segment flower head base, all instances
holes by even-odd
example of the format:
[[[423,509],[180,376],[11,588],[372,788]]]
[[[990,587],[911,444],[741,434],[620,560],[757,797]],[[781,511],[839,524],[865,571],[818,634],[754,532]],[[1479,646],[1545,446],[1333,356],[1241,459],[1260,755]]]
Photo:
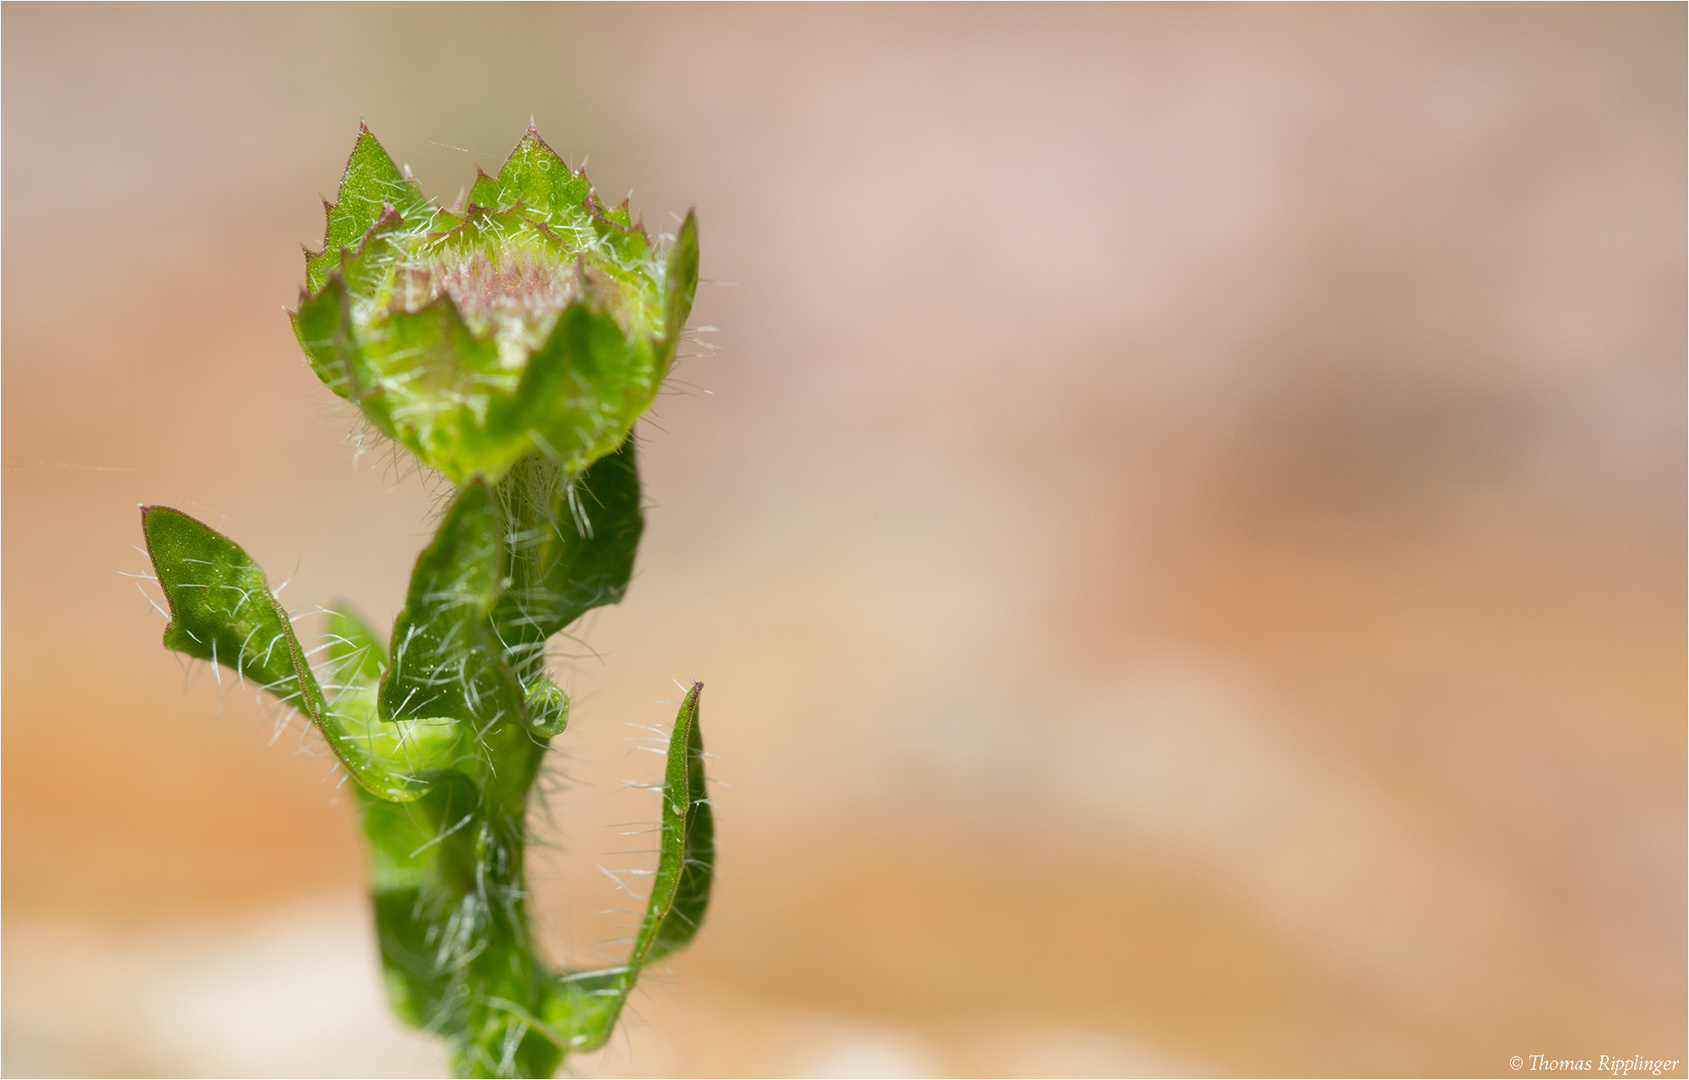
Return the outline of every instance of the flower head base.
[[[670,367],[694,297],[698,255],[695,218],[690,213],[666,251],[631,220],[626,204],[606,210],[582,172],[571,171],[531,127],[495,177],[481,173],[461,207],[443,210],[424,198],[414,181],[398,170],[372,134],[362,129],[345,171],[337,203],[326,206],[328,223],[322,252],[307,252],[307,286],[292,322],[316,374],[336,393],[356,403],[372,424],[460,486],[477,475],[496,483],[519,459],[539,453],[573,477],[620,445],[637,417],[650,405]]]

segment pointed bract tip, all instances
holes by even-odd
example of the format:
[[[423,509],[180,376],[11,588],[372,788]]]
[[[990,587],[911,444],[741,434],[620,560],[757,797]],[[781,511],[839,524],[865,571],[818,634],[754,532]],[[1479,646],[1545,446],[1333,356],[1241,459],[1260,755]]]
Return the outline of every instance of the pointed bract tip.
[[[555,157],[559,157],[544,139],[534,125],[531,123],[518,145],[518,149],[523,144],[531,144],[545,151]],[[565,171],[567,167],[565,162]]]

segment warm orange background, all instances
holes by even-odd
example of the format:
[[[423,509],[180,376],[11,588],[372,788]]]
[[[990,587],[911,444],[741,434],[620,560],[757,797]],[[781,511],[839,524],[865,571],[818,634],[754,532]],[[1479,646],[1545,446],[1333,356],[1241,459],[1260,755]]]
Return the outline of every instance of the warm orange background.
[[[349,596],[380,623],[392,618],[434,504],[426,485],[342,444],[351,421],[304,367],[284,318],[360,117],[446,201],[511,147],[528,123],[659,228],[697,206],[706,278],[693,321],[716,352],[685,361],[642,435],[651,515],[632,591],[558,658],[577,698],[535,873],[538,909],[559,958],[612,954],[630,902],[599,869],[640,866],[651,839],[616,824],[652,820],[657,760],[624,740],[672,717],[676,679],[703,678],[722,844],[716,908],[694,949],[645,983],[633,1022],[581,1075],[1509,1074],[1510,1055],[1685,1057],[1685,6],[1581,7],[5,7],[4,12],[4,1072],[10,1075],[399,1075],[440,1070],[430,1042],[401,1033],[381,1011],[348,802],[311,743],[205,672],[188,688],[136,583],[139,502],[175,504],[225,527],[302,606]]]

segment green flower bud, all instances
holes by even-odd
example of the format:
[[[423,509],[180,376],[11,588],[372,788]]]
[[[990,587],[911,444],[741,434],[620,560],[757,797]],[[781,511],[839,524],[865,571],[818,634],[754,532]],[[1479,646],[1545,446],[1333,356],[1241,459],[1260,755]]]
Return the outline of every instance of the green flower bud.
[[[461,206],[445,211],[423,197],[414,180],[400,171],[367,128],[361,130],[328,218],[323,250],[307,253],[307,284],[293,318],[294,330],[314,370],[331,390],[356,404],[372,424],[460,486],[477,475],[496,483],[519,459],[540,453],[572,477],[619,447],[666,377],[694,298],[698,255],[695,217],[689,213],[671,245],[655,244],[623,205],[607,210],[581,171],[572,171],[531,127],[495,177],[481,173]]]

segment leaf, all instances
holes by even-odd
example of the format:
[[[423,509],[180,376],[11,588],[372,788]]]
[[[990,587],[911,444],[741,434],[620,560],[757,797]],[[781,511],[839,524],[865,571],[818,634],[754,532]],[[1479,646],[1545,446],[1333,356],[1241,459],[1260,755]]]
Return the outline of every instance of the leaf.
[[[476,479],[460,491],[441,523],[435,537],[415,564],[405,606],[393,626],[391,662],[381,684],[379,707],[384,720],[440,718],[471,722],[482,734],[503,722],[523,721],[525,695],[506,662],[489,617],[500,594],[503,547],[497,515],[485,484]]]
[[[709,805],[698,720],[702,683],[694,682],[679,710],[667,755],[659,861],[643,922],[626,966],[598,971],[569,973],[553,979],[544,1012],[545,1032],[568,1052],[587,1052],[600,1047],[607,1038],[643,967],[667,956],[689,943],[703,922],[712,890],[714,853],[713,816]]]
[[[584,174],[573,172],[531,127],[508,157],[496,177],[480,176],[470,194],[470,201],[481,206],[505,210],[519,203],[531,212],[541,215],[551,227],[583,228],[589,219],[582,205],[591,188]]]
[[[382,322],[378,341],[364,340],[374,392],[360,402],[367,410],[373,403],[392,418],[393,436],[460,487],[478,473],[495,482],[515,460],[532,449],[528,434],[522,426],[498,422],[522,376],[503,367],[496,339],[476,337],[447,293],[414,312],[394,311]]]
[[[323,707],[319,688],[303,664],[302,654],[288,618],[270,593],[264,572],[235,543],[184,513],[165,507],[143,507],[143,529],[155,570],[173,616],[163,635],[166,648],[226,666],[307,712],[320,713]]]
[[[415,229],[407,225],[402,213],[388,205],[363,235],[339,250],[336,268],[351,295],[378,300],[390,296],[394,286],[394,270],[412,258],[410,249],[416,239]]]
[[[348,362],[348,353],[353,347],[347,292],[342,281],[313,295],[302,291],[298,307],[290,316],[296,336],[318,378],[337,395],[358,402],[362,397],[354,372]]]
[[[547,640],[594,608],[621,601],[630,578],[644,523],[635,441],[628,437],[620,448],[593,464],[573,483],[547,462],[531,459],[515,469],[497,489],[508,513],[508,589],[494,613],[500,636],[527,683]]]
[[[689,211],[668,255],[664,283],[664,333],[671,351],[679,339],[693,305],[698,279],[699,246],[695,211]]]
[[[155,571],[172,613],[162,639],[167,648],[232,669],[243,679],[250,679],[311,719],[341,762],[363,786],[384,800],[407,801],[421,796],[428,782],[402,771],[344,717],[330,712],[318,683],[305,660],[290,619],[270,591],[263,571],[236,543],[188,515],[168,507],[142,507],[143,531]]]
[[[615,259],[624,269],[644,264],[650,252],[650,241],[642,223],[633,223],[627,200],[613,208],[606,208],[594,193],[590,193],[584,204],[591,217],[591,224],[600,246],[609,248]]]
[[[427,229],[436,211],[422,195],[418,186],[397,168],[374,135],[360,124],[360,132],[343,174],[336,202],[325,207],[327,220],[322,251],[307,254],[307,289],[314,294],[322,289],[333,270],[339,266],[341,249],[355,246],[382,216],[386,207],[394,207],[414,226]]]
[[[633,221],[626,202],[613,208],[605,208],[582,171],[572,171],[531,127],[494,177],[481,173],[469,195],[470,204],[503,210],[518,206],[543,220],[550,229],[567,236],[577,245],[595,247],[610,254],[624,272],[644,265],[651,243],[642,226]]]
[[[694,682],[680,709],[670,741],[665,780],[661,851],[647,913],[634,949],[633,967],[664,958],[688,944],[701,926],[709,901],[713,883],[714,843],[713,814],[708,800],[699,717],[702,682]]]
[[[545,343],[534,353],[517,392],[509,401],[494,401],[489,409],[489,423],[526,431],[535,449],[574,474],[621,446],[637,418],[655,396],[662,377],[655,345],[647,339],[626,334],[610,313],[575,304],[563,310]]]

